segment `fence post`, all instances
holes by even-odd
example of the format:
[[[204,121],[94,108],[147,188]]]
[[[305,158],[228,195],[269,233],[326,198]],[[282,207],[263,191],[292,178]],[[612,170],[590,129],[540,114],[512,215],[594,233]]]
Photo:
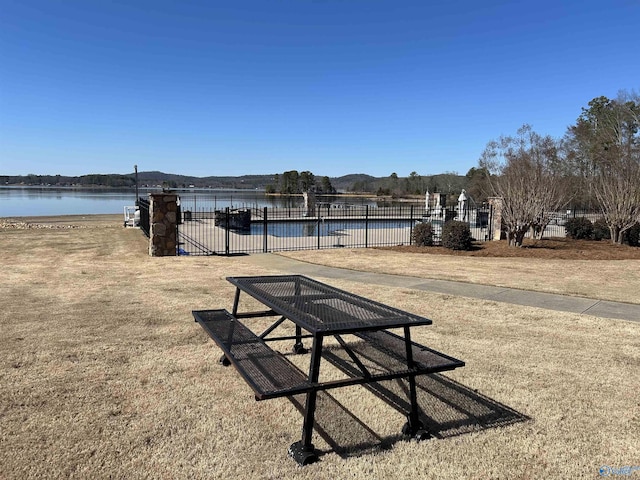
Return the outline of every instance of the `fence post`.
[[[414,206],[413,203],[410,207],[410,221],[409,240],[409,244],[411,247],[412,243],[412,234],[414,226],[414,220],[413,216],[414,210]]]
[[[369,227],[368,229],[369,210],[369,206],[368,203],[365,207],[365,248],[368,248],[368,233]]]
[[[315,210],[316,208],[316,212],[317,234],[317,249],[320,249],[321,245],[320,243],[321,235],[321,218],[320,209],[319,205],[316,205]]]
[[[267,233],[268,231],[267,209],[266,205],[263,209],[263,253],[267,253],[268,249]]]
[[[226,206],[225,212],[225,216],[226,220],[225,225],[225,255],[229,256],[230,252],[230,248],[229,244],[230,240],[230,208]]]

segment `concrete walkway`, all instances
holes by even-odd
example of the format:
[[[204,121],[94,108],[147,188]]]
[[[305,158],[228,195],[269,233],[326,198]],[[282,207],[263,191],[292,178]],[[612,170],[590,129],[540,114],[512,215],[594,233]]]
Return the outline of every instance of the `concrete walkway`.
[[[640,305],[570,296],[459,282],[394,275],[363,272],[312,264],[274,254],[256,254],[244,257],[238,257],[238,260],[266,268],[280,271],[285,274],[301,274],[313,277],[317,276],[363,282],[371,284],[409,288],[419,290],[495,301],[573,313],[582,313],[598,317],[628,320],[640,322]]]

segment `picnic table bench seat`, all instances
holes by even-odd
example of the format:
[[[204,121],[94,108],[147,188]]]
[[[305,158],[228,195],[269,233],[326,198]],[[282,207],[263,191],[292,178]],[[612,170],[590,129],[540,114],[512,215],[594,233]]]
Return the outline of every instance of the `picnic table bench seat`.
[[[364,341],[349,344],[350,349],[359,356],[368,359],[378,370],[390,372],[404,372],[403,376],[410,374],[417,374],[421,375],[452,370],[464,366],[464,362],[415,342],[411,341],[411,355],[413,363],[413,368],[407,368],[407,356],[405,339],[391,331],[381,330],[380,331],[362,332],[355,333],[354,335]],[[335,355],[334,351],[327,351],[325,357],[329,359]],[[351,371],[345,371],[345,373],[357,374],[354,367]]]
[[[304,393],[313,389],[313,385],[307,381],[307,375],[292,363],[282,354],[272,349],[259,337],[240,322],[230,313],[225,309],[216,310],[192,311],[195,319],[223,351],[226,357],[253,389],[257,400],[262,400]]]
[[[322,357],[340,368],[348,378],[320,383],[309,382],[307,375],[284,356],[267,345],[265,339],[259,337],[225,309],[193,311],[194,318],[223,351],[226,358],[239,372],[255,393],[256,401],[345,386],[446,371],[464,366],[464,362],[411,341],[412,369],[407,366],[407,347],[404,338],[389,331],[358,332],[353,335],[362,341],[345,343],[346,349],[341,349],[342,357],[339,356],[338,350],[330,349],[323,351]],[[350,351],[356,355],[350,358],[345,363],[344,353]]]

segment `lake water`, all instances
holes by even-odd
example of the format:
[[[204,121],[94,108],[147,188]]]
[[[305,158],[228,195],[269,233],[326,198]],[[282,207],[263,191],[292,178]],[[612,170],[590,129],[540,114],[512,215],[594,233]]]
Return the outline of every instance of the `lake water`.
[[[306,222],[281,222],[273,221],[267,224],[267,234],[276,237],[290,238],[291,237],[310,237],[339,236],[349,235],[349,230],[366,229],[370,230],[381,229],[397,229],[408,228],[415,224],[415,221],[382,220],[374,221],[368,221],[357,219],[340,220],[332,219],[324,219],[320,222],[315,220]],[[264,231],[264,227],[262,224],[252,223],[250,231],[244,232],[236,232],[237,234],[256,235],[262,235]]]
[[[123,214],[124,207],[135,205],[135,191],[120,190],[47,187],[16,187],[2,186],[0,190],[0,217],[69,215],[80,214]],[[195,210],[201,207],[208,209],[240,208],[245,207],[253,208],[274,207],[298,207],[303,205],[302,197],[267,197],[263,191],[247,190],[232,190],[191,189],[177,192],[185,204],[196,205]],[[149,192],[157,192],[159,189],[139,189],[140,196],[146,198]],[[376,203],[358,199],[358,203],[374,205]]]

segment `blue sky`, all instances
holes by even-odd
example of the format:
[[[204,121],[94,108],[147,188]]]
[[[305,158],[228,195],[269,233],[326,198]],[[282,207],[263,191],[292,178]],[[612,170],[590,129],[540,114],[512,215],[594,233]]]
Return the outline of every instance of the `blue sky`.
[[[540,133],[561,137],[591,99],[601,95],[615,97],[620,89],[640,90],[640,0],[581,1],[273,0],[184,1],[90,0],[0,0],[0,175],[118,173],[153,170],[197,176],[277,173],[294,169],[332,177],[352,173],[407,176],[414,171],[422,175],[454,171],[464,174],[476,164],[487,142],[528,122]]]

